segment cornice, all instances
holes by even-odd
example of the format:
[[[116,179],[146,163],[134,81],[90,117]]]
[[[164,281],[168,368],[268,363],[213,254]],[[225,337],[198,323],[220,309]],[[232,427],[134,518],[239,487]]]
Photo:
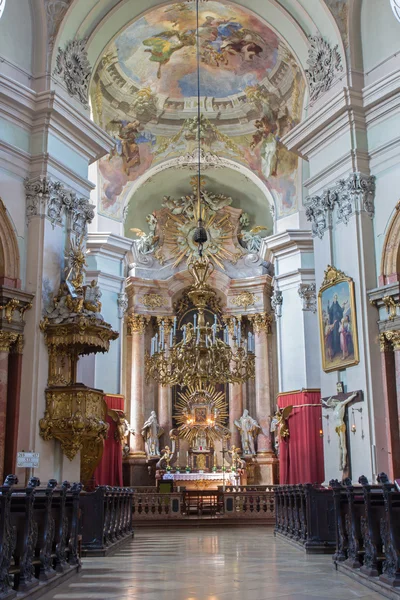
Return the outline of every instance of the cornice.
[[[349,125],[349,118],[354,119],[358,117],[363,121],[364,111],[362,100],[362,92],[348,88],[342,88],[339,92],[283,137],[282,141],[289,150],[296,152],[305,158],[314,151],[319,148],[322,140],[326,143]],[[324,131],[324,135],[319,140],[319,135]]]
[[[276,258],[280,258],[283,256],[287,256],[291,254],[295,254],[299,252],[313,252],[313,242],[311,230],[286,230],[286,231],[278,233],[267,238],[266,245],[269,251]]]
[[[113,293],[120,294],[123,287],[124,277],[113,274],[111,274],[101,270],[94,270],[86,269],[85,275],[87,283],[93,280],[95,280],[103,291],[105,290],[109,291]]]
[[[132,239],[105,232],[89,232],[87,242],[87,247],[90,251],[92,255],[97,254],[121,260],[124,259],[127,253],[131,251],[133,241]]]
[[[277,275],[275,276],[274,280],[278,289],[284,291],[287,289],[292,289],[293,287],[297,287],[301,284],[310,284],[315,283],[315,270],[310,268],[302,268]]]
[[[69,102],[53,90],[46,91],[37,93],[20,83],[0,73],[0,115],[33,134],[38,133],[43,134],[43,130],[50,132],[59,137],[76,151],[87,159],[90,164],[108,153],[114,145],[113,139],[87,116],[83,114]]]

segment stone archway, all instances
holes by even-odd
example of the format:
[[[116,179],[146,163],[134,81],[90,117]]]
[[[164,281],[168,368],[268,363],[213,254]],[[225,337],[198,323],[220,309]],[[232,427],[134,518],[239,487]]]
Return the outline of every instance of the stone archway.
[[[396,205],[394,214],[388,226],[384,242],[382,253],[380,273],[379,282],[380,286],[398,282],[400,275],[400,200]]]

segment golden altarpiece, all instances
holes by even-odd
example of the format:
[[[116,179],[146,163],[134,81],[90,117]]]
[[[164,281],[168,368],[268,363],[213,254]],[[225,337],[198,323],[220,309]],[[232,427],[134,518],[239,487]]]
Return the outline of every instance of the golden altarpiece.
[[[187,486],[189,479],[196,479],[202,487],[210,487],[210,481],[234,483],[232,461],[248,468],[242,470],[249,483],[273,483],[276,479],[277,460],[271,443],[270,424],[276,390],[274,335],[274,316],[271,309],[272,281],[270,266],[264,259],[263,227],[250,227],[249,218],[243,211],[232,207],[232,199],[221,195],[216,196],[201,188],[202,218],[207,235],[203,251],[204,259],[211,267],[205,278],[207,292],[198,297],[198,275],[192,267],[198,255],[193,236],[198,224],[196,182],[192,180],[193,193],[178,200],[165,196],[161,209],[148,216],[149,233],[134,229],[138,238],[134,244],[135,257],[126,284],[128,307],[126,316],[125,369],[126,411],[135,435],[130,437],[130,449],[125,458],[124,471],[125,484],[136,485],[154,484],[154,470],[171,471]],[[203,345],[219,347],[218,364],[227,360],[233,370],[251,347],[252,374],[247,378],[233,377],[218,385],[205,373],[194,386],[187,374],[195,364],[201,369],[201,359],[194,361],[196,338],[204,330]],[[160,449],[158,457],[149,456],[142,432],[143,424],[153,410],[159,415]],[[245,411],[253,417],[259,428],[253,431],[255,445],[253,453],[243,446],[239,422]],[[185,347],[180,367],[182,387],[166,375],[160,344],[170,356],[170,371],[176,370],[181,360],[179,348]]]

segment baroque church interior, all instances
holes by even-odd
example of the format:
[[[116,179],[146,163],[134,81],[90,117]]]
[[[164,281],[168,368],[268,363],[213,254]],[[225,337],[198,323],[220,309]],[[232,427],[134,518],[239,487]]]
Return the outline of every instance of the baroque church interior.
[[[264,600],[276,598],[400,598],[400,0],[0,0],[0,598],[176,600]]]

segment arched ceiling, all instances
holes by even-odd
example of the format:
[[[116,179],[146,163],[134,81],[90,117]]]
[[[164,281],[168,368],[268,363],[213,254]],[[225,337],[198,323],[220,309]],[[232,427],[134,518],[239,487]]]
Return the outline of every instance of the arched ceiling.
[[[251,227],[258,225],[266,228],[265,235],[270,235],[273,231],[273,218],[269,202],[260,188],[248,177],[242,173],[233,170],[228,167],[222,167],[217,169],[209,169],[204,173],[205,189],[215,195],[222,194],[232,198],[232,207],[242,210],[248,214]],[[158,173],[148,179],[134,191],[134,198],[129,198],[124,227],[124,233],[126,237],[136,237],[130,229],[137,228],[147,231],[146,216],[159,209],[164,196],[169,196],[176,199],[186,195],[191,190],[190,181],[194,174],[188,167],[174,170],[172,178],[170,169]]]
[[[145,196],[135,184],[150,170],[167,161],[193,155],[197,147],[197,100],[195,1],[163,2],[155,0],[73,0],[59,30],[55,46],[63,46],[72,38],[87,38],[88,58],[95,67],[91,87],[91,104],[94,118],[116,141],[116,149],[99,163],[99,214],[121,221],[125,212],[139,206]],[[277,219],[297,211],[297,199],[301,192],[299,180],[298,157],[287,150],[279,140],[302,119],[307,100],[304,72],[307,66],[309,44],[307,36],[318,31],[333,45],[338,44],[344,55],[336,5],[346,4],[348,0],[326,0],[330,7],[322,0],[243,0],[239,3],[226,0],[200,1],[201,107],[201,147],[205,155],[217,155],[253,172],[266,192],[258,198],[274,197]],[[167,179],[176,181],[174,196],[181,190],[181,176],[171,171]],[[255,201],[254,214],[258,214],[259,199]],[[150,189],[153,184],[149,182],[143,189]]]

